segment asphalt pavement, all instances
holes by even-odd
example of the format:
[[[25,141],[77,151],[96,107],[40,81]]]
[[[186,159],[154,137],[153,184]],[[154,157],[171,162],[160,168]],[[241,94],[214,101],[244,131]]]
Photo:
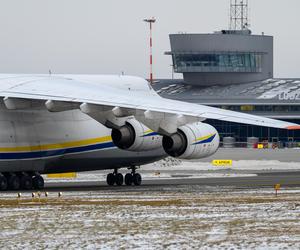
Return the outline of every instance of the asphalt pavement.
[[[255,188],[266,187],[270,188],[279,183],[283,187],[300,187],[300,171],[293,172],[281,172],[263,173],[259,173],[253,176],[233,177],[204,178],[162,178],[143,180],[142,186],[107,186],[106,182],[102,181],[80,181],[56,182],[46,183],[45,188],[47,190],[73,191],[104,190],[130,190],[149,189],[149,190],[167,186],[172,187],[183,185],[189,185],[212,186],[218,187],[227,186],[239,188]]]

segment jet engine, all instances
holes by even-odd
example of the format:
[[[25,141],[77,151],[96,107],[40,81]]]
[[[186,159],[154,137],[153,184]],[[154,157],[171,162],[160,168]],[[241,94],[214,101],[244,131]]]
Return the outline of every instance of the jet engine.
[[[198,159],[207,157],[215,153],[218,149],[220,140],[219,135],[216,129],[210,125],[205,123],[198,122],[193,124],[181,126],[176,133],[169,136],[163,136],[163,148],[167,154],[173,157],[177,157],[183,159]]]
[[[155,149],[162,147],[162,136],[161,136],[154,132],[138,121],[134,119],[127,120],[125,125],[117,129],[113,129],[111,134],[113,142],[118,148],[130,151],[147,151]]]

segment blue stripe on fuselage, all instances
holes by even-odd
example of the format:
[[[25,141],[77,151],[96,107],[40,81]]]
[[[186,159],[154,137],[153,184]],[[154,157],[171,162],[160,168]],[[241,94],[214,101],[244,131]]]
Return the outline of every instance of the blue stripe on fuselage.
[[[96,150],[103,149],[112,148],[116,146],[111,142],[106,142],[108,143],[103,143],[85,146],[70,148],[43,151],[25,152],[20,152],[4,153],[0,153],[0,160],[16,160],[25,159],[42,158],[49,157],[60,156],[73,153],[79,153]]]

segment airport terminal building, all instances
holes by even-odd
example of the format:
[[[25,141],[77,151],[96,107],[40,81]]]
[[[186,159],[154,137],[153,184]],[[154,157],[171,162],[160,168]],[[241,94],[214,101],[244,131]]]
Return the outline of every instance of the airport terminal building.
[[[170,34],[171,50],[165,54],[172,56],[174,71],[183,74],[183,80],[159,80],[155,82],[154,87],[163,97],[206,105],[273,118],[300,123],[300,79],[277,79],[273,77],[273,37],[264,35],[252,35],[250,29],[226,30],[209,34]],[[281,142],[286,145],[290,146],[300,142],[300,131],[291,131],[225,122],[207,121],[216,127],[222,137],[232,137],[238,142],[247,142],[249,137],[257,137],[261,141],[265,141],[277,143]]]

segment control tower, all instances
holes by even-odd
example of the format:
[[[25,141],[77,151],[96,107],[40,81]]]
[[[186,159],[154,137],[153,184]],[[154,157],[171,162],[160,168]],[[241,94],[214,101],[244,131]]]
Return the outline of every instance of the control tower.
[[[273,37],[263,35],[252,35],[249,25],[248,16],[248,0],[231,0],[230,19],[230,26],[228,30],[224,30],[208,34],[170,34],[171,51],[165,53],[172,56],[173,62],[174,72],[183,74],[185,82],[192,85],[204,86],[217,85],[228,85],[260,81],[273,78]]]

